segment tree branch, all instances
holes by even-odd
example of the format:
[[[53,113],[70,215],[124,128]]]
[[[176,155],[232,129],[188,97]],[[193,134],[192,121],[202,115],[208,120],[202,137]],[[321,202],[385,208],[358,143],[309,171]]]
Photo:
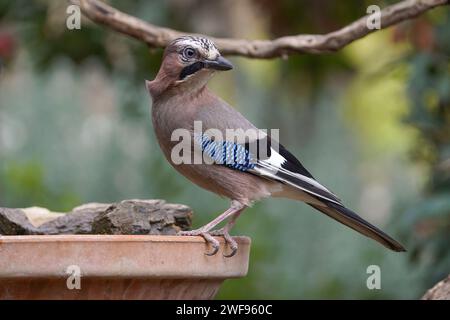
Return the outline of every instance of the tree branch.
[[[292,54],[309,53],[322,53],[333,52],[341,49],[352,42],[378,30],[367,28],[367,15],[340,29],[324,35],[302,35],[286,36],[271,40],[252,40],[208,37],[215,42],[222,54],[264,59],[280,57],[285,57]],[[79,4],[83,13],[94,22],[104,25],[118,32],[128,35],[144,42],[152,48],[164,48],[173,39],[186,33],[154,25],[122,12],[98,0],[72,0],[73,3]],[[406,0],[384,8],[381,12],[381,30],[406,20],[414,18],[438,6],[448,5],[450,0]]]

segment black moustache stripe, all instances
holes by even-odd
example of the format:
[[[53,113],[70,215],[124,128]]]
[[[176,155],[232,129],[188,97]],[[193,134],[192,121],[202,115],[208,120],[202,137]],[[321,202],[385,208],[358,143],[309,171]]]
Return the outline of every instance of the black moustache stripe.
[[[180,75],[179,79],[182,80],[188,76],[206,67],[204,63],[199,61],[192,64],[183,68],[180,74]]]

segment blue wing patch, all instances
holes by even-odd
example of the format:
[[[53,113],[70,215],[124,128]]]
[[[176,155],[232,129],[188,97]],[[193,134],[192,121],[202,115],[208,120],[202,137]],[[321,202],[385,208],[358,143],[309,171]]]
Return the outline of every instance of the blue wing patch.
[[[252,156],[245,146],[229,141],[216,141],[203,134],[194,137],[197,143],[201,146],[202,152],[211,158],[217,164],[224,165],[230,168],[242,171],[246,171],[254,168],[258,160]]]

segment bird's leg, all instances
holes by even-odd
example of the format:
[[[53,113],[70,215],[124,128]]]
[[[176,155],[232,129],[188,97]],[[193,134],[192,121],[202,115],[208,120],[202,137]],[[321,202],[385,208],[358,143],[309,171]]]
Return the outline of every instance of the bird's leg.
[[[207,224],[197,229],[188,231],[180,231],[177,235],[186,236],[202,236],[213,248],[212,252],[205,254],[210,256],[214,255],[218,252],[220,245],[218,241],[212,237],[211,230],[216,226],[229,217],[240,213],[245,207],[244,205],[237,201],[232,201],[230,208],[223,213]],[[219,234],[224,236],[226,242],[230,243],[229,241],[231,238],[231,242],[235,242],[229,235],[227,231],[227,239],[224,233]]]
[[[237,251],[238,247],[237,242],[230,236],[229,232],[232,228],[234,226],[235,222],[242,212],[244,210],[242,209],[234,214],[223,228],[216,230],[210,232],[210,235],[217,236],[223,236],[225,241],[229,246],[231,250],[231,254],[223,254],[224,257],[231,257],[235,255]]]

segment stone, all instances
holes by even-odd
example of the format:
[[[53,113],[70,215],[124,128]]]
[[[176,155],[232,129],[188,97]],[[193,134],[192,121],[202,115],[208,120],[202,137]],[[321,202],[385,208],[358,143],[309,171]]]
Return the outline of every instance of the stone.
[[[168,204],[162,200],[126,200],[119,203],[111,205],[101,214],[96,217],[93,226],[93,233],[98,234],[141,234],[164,235],[173,235],[182,230],[186,230],[190,227],[192,218],[192,210],[187,206],[176,204]]]
[[[19,209],[0,208],[0,235],[19,235],[38,234],[37,228],[31,224],[24,211]]]
[[[182,230],[187,230],[191,227],[192,215],[192,210],[184,205],[167,203],[163,200],[141,200],[133,199],[110,204],[100,203],[89,203],[76,207],[70,212],[65,214],[51,212],[44,208],[35,207],[23,209],[0,208],[0,234],[7,235],[19,235],[42,234],[52,235],[61,234],[140,234],[163,235],[173,235]]]
[[[31,208],[27,208],[21,209],[25,214],[30,222],[33,226],[38,227],[43,224],[47,222],[51,221],[64,215],[64,213],[55,212],[51,212],[51,211],[45,208],[37,207],[29,207]]]
[[[41,234],[50,234],[48,235],[57,234],[92,234],[92,225],[95,218],[103,212],[103,208],[86,208],[73,211],[62,216],[58,218],[48,222],[41,225],[38,229]]]

